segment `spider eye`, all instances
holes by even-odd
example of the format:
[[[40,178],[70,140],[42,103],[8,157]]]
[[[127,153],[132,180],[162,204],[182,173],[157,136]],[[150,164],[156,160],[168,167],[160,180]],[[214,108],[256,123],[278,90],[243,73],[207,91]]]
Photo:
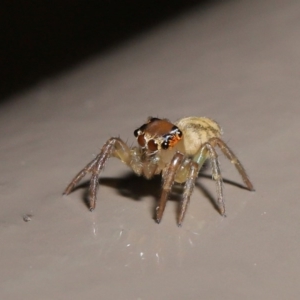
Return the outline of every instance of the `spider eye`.
[[[153,141],[155,140],[150,140],[147,145],[148,145],[148,149],[151,151],[157,151],[158,147],[158,145]]]
[[[140,135],[139,135],[137,139],[138,144],[142,147],[145,147],[146,142],[144,138],[144,134]]]
[[[171,133],[167,133],[169,134],[164,135],[164,140],[162,144],[161,145],[162,149],[166,149],[173,148],[181,139],[183,134],[182,133],[178,128],[179,127],[174,126],[170,132]]]
[[[169,140],[165,141],[161,144],[161,148],[166,150],[167,149],[169,148],[169,141],[167,141]]]
[[[136,138],[139,134],[138,135],[139,129],[137,129],[134,131],[134,135]]]
[[[134,136],[137,137],[140,135],[144,134],[145,130],[147,126],[147,124],[143,124],[143,125],[134,131]]]
[[[182,133],[179,129],[178,129],[176,133],[177,136],[181,139],[183,134]]]

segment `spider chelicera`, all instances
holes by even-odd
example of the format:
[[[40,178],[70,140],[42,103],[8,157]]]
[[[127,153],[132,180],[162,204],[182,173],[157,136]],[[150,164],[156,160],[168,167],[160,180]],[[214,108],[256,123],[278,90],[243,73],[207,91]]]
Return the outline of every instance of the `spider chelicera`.
[[[225,217],[225,205],[223,195],[223,183],[217,153],[215,149],[217,145],[227,158],[233,163],[240,174],[245,184],[250,191],[254,190],[253,186],[244,168],[238,159],[232,151],[220,137],[222,133],[220,126],[214,121],[205,117],[189,117],[181,119],[175,125],[168,120],[150,117],[145,124],[133,132],[139,145],[138,147],[129,147],[122,139],[114,137],[109,139],[104,145],[98,155],[77,174],[64,191],[64,194],[69,194],[80,180],[88,173],[92,174],[89,189],[89,207],[91,211],[95,209],[97,188],[99,181],[99,176],[107,160],[111,157],[116,157],[131,168],[138,175],[142,175],[149,179],[158,174],[162,173],[162,193],[156,210],[156,214],[155,218],[158,224],[160,222],[171,190],[174,182],[180,183],[184,183],[184,189],[178,217],[178,225],[181,225],[199,172],[205,161],[210,158],[212,169],[212,176],[216,183],[218,202],[220,213]]]

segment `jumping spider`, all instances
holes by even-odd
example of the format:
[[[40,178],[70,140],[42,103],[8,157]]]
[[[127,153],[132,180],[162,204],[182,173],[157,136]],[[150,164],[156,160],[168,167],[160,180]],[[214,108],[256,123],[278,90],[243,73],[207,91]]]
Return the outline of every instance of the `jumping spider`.
[[[131,168],[138,175],[142,175],[149,179],[155,175],[162,173],[162,191],[159,203],[156,209],[156,222],[160,222],[171,190],[174,182],[181,183],[185,183],[178,219],[178,225],[181,225],[199,172],[205,161],[210,158],[212,169],[212,176],[216,183],[218,202],[221,214],[225,216],[225,205],[223,195],[223,186],[218,157],[215,148],[217,145],[227,158],[233,163],[240,174],[245,184],[250,191],[254,190],[253,186],[242,165],[235,155],[221,138],[222,131],[219,125],[214,121],[205,117],[189,117],[179,120],[175,125],[166,119],[159,119],[150,117],[144,125],[133,132],[139,145],[138,147],[130,147],[123,141],[119,138],[114,137],[109,139],[104,145],[98,155],[78,173],[64,191],[64,194],[69,194],[77,184],[88,172],[92,174],[89,189],[89,207],[91,211],[95,209],[97,188],[99,181],[99,176],[107,160],[111,157],[116,157]]]

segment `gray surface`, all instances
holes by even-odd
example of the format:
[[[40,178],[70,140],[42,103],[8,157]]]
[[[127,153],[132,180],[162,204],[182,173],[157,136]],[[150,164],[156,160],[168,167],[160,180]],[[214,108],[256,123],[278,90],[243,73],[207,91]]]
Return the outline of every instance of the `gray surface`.
[[[0,112],[1,146],[0,277],[0,299],[259,299],[296,299],[299,294],[300,263],[299,240],[299,132],[300,86],[299,55],[300,1],[257,1],[228,1],[205,10],[196,10],[149,32],[104,56],[96,58],[57,78],[43,83],[8,103]],[[86,189],[79,189],[66,198],[61,193],[70,180],[98,151],[107,138],[118,135],[134,144],[133,130],[142,124],[149,115],[166,117],[172,120],[191,115],[208,116],[218,121],[224,129],[224,139],[235,151],[245,166],[257,190],[254,194],[229,183],[225,184],[227,218],[222,218],[213,207],[205,191],[215,198],[215,185],[209,178],[199,178],[202,188],[196,188],[182,228],[176,226],[176,201],[169,201],[161,224],[157,225],[152,218],[154,205],[153,190],[159,188],[159,184],[139,180],[128,176],[128,169],[117,160],[111,160],[106,167],[96,210],[90,214],[82,199]],[[222,173],[225,179],[238,183],[242,181],[232,166],[222,157]],[[134,201],[132,195],[125,196],[124,186],[134,193],[134,187],[139,190],[140,201]],[[32,214],[31,222],[23,222],[23,214]]]

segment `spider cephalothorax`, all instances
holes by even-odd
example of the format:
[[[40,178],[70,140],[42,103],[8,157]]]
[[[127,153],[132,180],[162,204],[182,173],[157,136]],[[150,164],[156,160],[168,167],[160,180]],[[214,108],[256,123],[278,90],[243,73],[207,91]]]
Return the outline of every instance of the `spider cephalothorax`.
[[[162,149],[166,150],[174,147],[177,142],[182,139],[182,133],[179,128],[165,119],[161,119],[155,118],[150,117],[147,123],[143,124],[141,127],[134,131],[134,134],[137,139],[139,145],[144,148],[150,152],[154,152]]]
[[[218,199],[221,214],[225,216],[225,205],[223,197],[223,184],[217,154],[215,147],[218,146],[224,154],[235,166],[249,190],[253,190],[253,186],[239,160],[221,138],[222,131],[219,125],[214,121],[208,118],[202,117],[189,117],[179,120],[175,125],[166,119],[152,118],[148,118],[146,123],[134,131],[139,147],[130,147],[119,138],[111,138],[105,143],[97,157],[93,160],[83,169],[77,174],[65,190],[64,194],[69,194],[75,186],[88,172],[92,174],[89,190],[90,211],[94,209],[96,204],[96,193],[100,174],[108,158],[115,157],[119,159],[133,170],[136,174],[145,176],[148,180],[156,174],[162,174],[163,183],[161,196],[156,211],[156,222],[160,222],[171,190],[174,182],[181,183],[185,183],[178,219],[178,225],[181,225],[199,172],[205,161],[210,158],[212,169],[212,175],[216,183]]]

